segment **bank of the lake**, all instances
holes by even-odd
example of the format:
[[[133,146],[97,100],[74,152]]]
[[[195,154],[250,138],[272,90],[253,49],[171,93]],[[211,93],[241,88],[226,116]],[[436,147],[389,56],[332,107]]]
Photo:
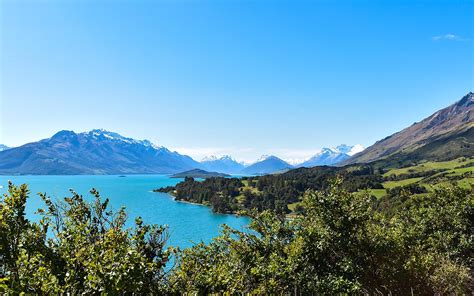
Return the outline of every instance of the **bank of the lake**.
[[[168,186],[173,186],[183,179],[177,179],[162,175],[129,175],[125,177],[113,176],[79,175],[77,176],[0,176],[0,194],[6,193],[9,179],[15,184],[28,184],[31,192],[26,211],[28,219],[36,220],[40,217],[35,213],[38,208],[44,207],[43,202],[36,193],[43,192],[54,198],[62,198],[70,195],[69,188],[73,189],[86,197],[91,198],[88,193],[91,188],[97,188],[103,198],[109,198],[111,206],[116,210],[122,206],[126,207],[129,218],[130,226],[136,216],[141,216],[146,223],[165,224],[169,226],[170,239],[168,244],[184,248],[201,241],[208,242],[219,233],[220,225],[225,224],[242,231],[249,222],[249,218],[230,215],[213,213],[209,207],[176,201],[169,194],[152,192],[153,189]]]

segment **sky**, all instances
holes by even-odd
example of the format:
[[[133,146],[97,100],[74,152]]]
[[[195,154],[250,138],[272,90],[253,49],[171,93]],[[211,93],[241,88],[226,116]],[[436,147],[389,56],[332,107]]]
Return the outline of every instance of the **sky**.
[[[217,1],[113,1],[103,0],[41,1],[2,0],[0,6],[0,143],[15,146],[49,137],[60,130],[86,131],[101,128],[139,139],[145,139],[199,159],[207,155],[229,154],[239,160],[250,161],[264,154],[273,154],[292,161],[307,158],[323,147],[360,143],[366,146],[406,127],[455,102],[474,88],[474,1],[268,1],[221,0]]]

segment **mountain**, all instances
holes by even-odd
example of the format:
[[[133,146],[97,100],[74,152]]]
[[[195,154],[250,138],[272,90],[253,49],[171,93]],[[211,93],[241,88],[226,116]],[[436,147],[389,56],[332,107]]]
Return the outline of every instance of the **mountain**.
[[[309,159],[304,162],[297,165],[297,167],[310,167],[326,165],[335,165],[349,158],[353,155],[365,149],[360,145],[349,146],[349,145],[342,144],[334,148],[324,148],[318,153]]]
[[[0,152],[6,150],[10,148],[11,147],[5,146],[7,145],[0,144]]]
[[[89,132],[77,133],[70,131],[60,131],[50,138],[0,152],[0,174],[130,174],[175,173],[196,168],[201,165],[188,156],[182,155],[176,152],[172,152],[164,147],[159,147],[146,140],[140,140],[124,137],[116,133],[103,130],[93,130]]]
[[[197,178],[201,178],[203,179],[213,177],[230,177],[230,175],[222,173],[214,172],[210,172],[200,169],[194,169],[175,174],[170,177],[175,178],[183,178],[188,177]]]
[[[352,156],[364,150],[365,149],[361,144],[357,144],[352,146],[344,144],[338,145],[335,149],[341,153],[348,154],[346,155]]]
[[[377,142],[363,151],[346,160],[341,164],[366,163],[390,157],[391,160],[400,162],[422,160],[447,160],[463,156],[474,156],[474,93],[470,92],[457,102],[443,109],[399,132]]]
[[[201,162],[201,167],[207,171],[211,171],[220,172],[228,174],[237,174],[241,172],[244,167],[244,164],[238,162],[230,156],[226,155],[219,158],[213,156],[204,158]]]
[[[256,162],[248,166],[242,170],[242,174],[253,175],[257,175],[270,174],[276,172],[283,171],[293,167],[286,162],[279,158],[275,156],[264,156]]]

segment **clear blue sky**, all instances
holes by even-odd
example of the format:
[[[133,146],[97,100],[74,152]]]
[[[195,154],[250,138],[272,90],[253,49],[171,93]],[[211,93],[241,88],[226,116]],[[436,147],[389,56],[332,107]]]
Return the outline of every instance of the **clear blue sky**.
[[[147,138],[156,143],[200,158],[204,154],[232,154],[239,159],[251,160],[264,153],[273,153],[288,159],[305,157],[324,146],[361,143],[366,146],[421,119],[459,99],[474,88],[474,1],[337,1],[231,1],[21,1],[3,0],[1,4],[1,67],[0,142],[12,146],[49,137],[59,130],[66,129],[78,132],[102,127],[135,138]]]

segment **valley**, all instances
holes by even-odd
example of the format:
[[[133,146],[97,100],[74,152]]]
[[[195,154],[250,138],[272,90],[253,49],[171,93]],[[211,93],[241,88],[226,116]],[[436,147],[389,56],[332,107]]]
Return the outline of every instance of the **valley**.
[[[255,176],[249,176],[238,179],[212,178],[199,182],[189,178],[175,186],[155,190],[162,192],[170,192],[179,200],[191,201],[208,205],[216,212],[233,213],[255,209],[259,211],[271,210],[284,215],[298,215],[301,198],[307,190],[327,191],[335,179],[341,179],[341,187],[349,192],[360,193],[368,192],[375,200],[376,204],[385,203],[385,207],[392,207],[387,205],[395,197],[401,194],[410,195],[425,195],[434,191],[441,186],[452,185],[470,189],[474,183],[474,117],[474,94],[471,92],[452,105],[437,112],[424,120],[386,138],[342,161],[340,166],[323,166],[305,167],[293,169],[276,157],[267,157],[246,169],[252,169]],[[267,173],[259,167],[263,163],[268,163],[277,174]],[[411,139],[403,143],[392,139]],[[367,163],[359,161],[366,159],[373,160]],[[381,147],[385,147],[382,154],[378,153]],[[389,144],[397,149],[388,148]]]

